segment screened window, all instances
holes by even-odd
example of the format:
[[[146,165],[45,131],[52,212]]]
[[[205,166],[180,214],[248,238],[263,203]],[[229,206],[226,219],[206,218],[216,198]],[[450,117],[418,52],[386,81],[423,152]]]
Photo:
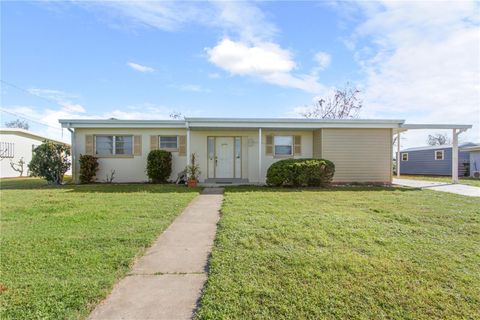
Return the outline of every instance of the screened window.
[[[167,149],[174,150],[178,149],[178,137],[176,136],[160,136],[159,139],[159,145],[160,149]]]
[[[14,158],[14,143],[4,142],[0,142],[0,158]]]
[[[436,150],[435,153],[435,160],[444,160],[444,151],[442,150]]]
[[[274,136],[274,155],[279,156],[288,156],[293,154],[293,136]]]
[[[95,138],[96,154],[101,155],[133,155],[133,136],[96,136]]]
[[[408,153],[402,153],[402,161],[408,161]]]

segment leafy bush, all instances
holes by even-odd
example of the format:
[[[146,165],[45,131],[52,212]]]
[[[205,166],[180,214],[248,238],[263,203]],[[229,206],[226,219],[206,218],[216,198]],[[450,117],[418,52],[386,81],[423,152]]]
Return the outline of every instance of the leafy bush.
[[[167,181],[171,174],[172,170],[172,156],[170,152],[163,150],[153,150],[148,154],[147,163],[147,174],[150,180],[155,183],[163,183]]]
[[[321,186],[331,182],[335,171],[334,165],[331,161],[323,159],[285,159],[274,163],[269,168],[267,172],[267,184],[273,186]]]
[[[93,179],[95,176],[99,166],[97,157],[90,155],[80,155],[80,160],[79,158],[80,166],[80,182],[83,183],[89,183],[93,182]]]
[[[63,182],[64,175],[70,167],[71,163],[69,159],[70,153],[70,148],[65,145],[46,141],[34,149],[32,159],[28,166],[31,175],[45,178],[49,183],[60,184]]]

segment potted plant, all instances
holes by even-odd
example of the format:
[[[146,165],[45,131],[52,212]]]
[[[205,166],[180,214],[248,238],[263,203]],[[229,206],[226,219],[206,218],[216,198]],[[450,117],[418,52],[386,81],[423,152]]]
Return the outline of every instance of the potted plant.
[[[194,188],[196,187],[198,182],[198,178],[200,174],[200,168],[196,162],[196,155],[192,153],[190,164],[186,167],[187,177],[187,186],[190,188]]]

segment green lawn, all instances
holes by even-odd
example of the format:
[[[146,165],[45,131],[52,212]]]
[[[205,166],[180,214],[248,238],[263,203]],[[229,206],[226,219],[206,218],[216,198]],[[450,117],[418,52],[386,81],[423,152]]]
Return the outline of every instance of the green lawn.
[[[208,283],[197,315],[198,319],[480,319],[480,199],[445,193],[405,188],[344,188],[299,191],[292,189],[246,188],[231,188],[227,190],[210,266]]]
[[[436,176],[414,175],[401,175],[400,179],[407,179],[420,180],[429,181],[440,182],[451,183],[453,179],[449,176]],[[459,177],[459,182],[462,184],[475,186],[480,187],[480,179],[476,178],[468,177]],[[396,178],[396,176],[393,177]]]
[[[126,274],[134,258],[142,253],[196,195],[199,191],[171,185],[125,185],[47,186],[43,180],[31,179],[1,179],[1,195],[0,297],[1,319],[74,319],[86,317],[95,304],[107,295],[115,282]]]

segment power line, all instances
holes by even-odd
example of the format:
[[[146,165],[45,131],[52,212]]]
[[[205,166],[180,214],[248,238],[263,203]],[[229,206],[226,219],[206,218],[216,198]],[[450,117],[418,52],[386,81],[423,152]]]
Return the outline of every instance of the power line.
[[[45,97],[34,93],[17,85],[14,84],[1,79],[0,78],[0,82],[4,84],[31,95],[44,100],[48,102],[52,102],[56,104],[60,103],[57,100],[50,98]]]
[[[34,122],[41,125],[54,129],[62,131],[63,134],[63,130],[60,128],[51,126],[48,124],[41,122],[41,121],[30,118],[24,115],[19,113],[6,110],[2,108],[0,108],[0,111],[3,112],[11,114],[29,121]]]

